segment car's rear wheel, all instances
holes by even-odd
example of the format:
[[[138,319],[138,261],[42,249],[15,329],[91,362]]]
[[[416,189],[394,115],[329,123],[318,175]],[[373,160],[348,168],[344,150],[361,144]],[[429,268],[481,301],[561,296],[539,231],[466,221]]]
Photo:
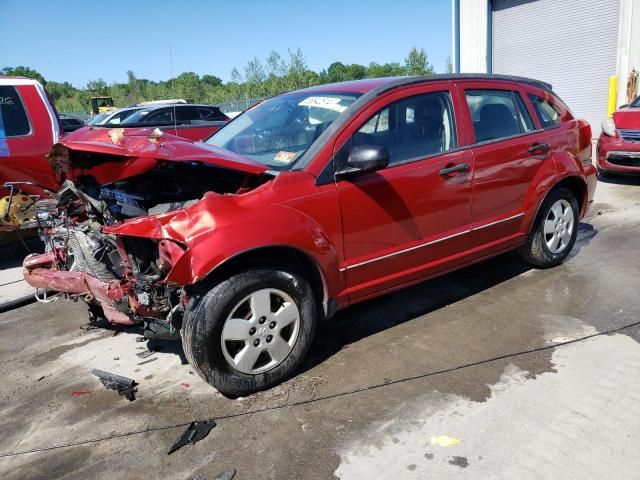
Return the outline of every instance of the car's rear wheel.
[[[186,312],[182,330],[183,348],[190,363],[203,379],[226,395],[235,397],[249,394],[275,385],[283,381],[295,370],[306,354],[313,338],[318,314],[315,298],[308,282],[299,275],[276,269],[257,269],[240,273],[212,286],[202,286],[193,293]]]
[[[561,187],[551,191],[541,206],[540,211],[535,221],[526,243],[519,251],[524,260],[535,266],[545,268],[558,265],[566,259],[574,245],[577,236],[578,224],[578,203],[573,193],[568,189]]]

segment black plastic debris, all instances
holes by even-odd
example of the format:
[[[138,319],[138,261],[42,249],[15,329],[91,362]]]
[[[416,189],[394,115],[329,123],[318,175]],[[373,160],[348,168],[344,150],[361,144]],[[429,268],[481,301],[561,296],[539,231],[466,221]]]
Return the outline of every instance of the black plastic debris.
[[[188,444],[194,444],[203,439],[208,435],[212,428],[216,427],[216,422],[212,419],[208,420],[200,421],[193,421],[171,447],[167,453],[170,454]]]
[[[137,390],[137,384],[134,380],[118,375],[107,372],[97,369],[93,369],[92,374],[98,377],[101,383],[109,390],[116,390],[119,394],[131,401],[136,400],[134,395]]]
[[[139,358],[145,358],[150,356],[154,353],[156,353],[152,350],[148,350],[148,349],[136,354]]]
[[[138,363],[137,365],[143,365],[154,361],[158,359],[158,357],[154,357],[154,358],[149,359]]]

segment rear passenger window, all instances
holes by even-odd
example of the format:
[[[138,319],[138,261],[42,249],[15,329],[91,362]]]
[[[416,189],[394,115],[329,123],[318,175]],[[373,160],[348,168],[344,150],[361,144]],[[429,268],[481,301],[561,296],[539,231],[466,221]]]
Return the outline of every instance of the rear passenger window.
[[[145,117],[142,121],[146,123],[156,123],[173,122],[173,108],[169,108],[167,109],[161,110],[150,114]]]
[[[405,98],[389,105],[372,116],[353,136],[348,144],[348,149],[360,145],[377,145],[386,147],[390,156],[390,164],[395,164],[414,159],[418,159],[453,149],[456,145],[453,110],[449,92],[437,92]]]
[[[473,122],[476,143],[504,138],[528,132],[533,130],[533,123],[522,101],[520,95],[516,92],[501,90],[467,90],[465,94]]]
[[[21,136],[28,135],[31,131],[29,121],[20,97],[14,86],[0,86],[0,138]]]
[[[535,95],[529,94],[529,98],[532,103],[542,127],[547,128],[552,127],[559,124],[561,120],[559,112],[555,106],[546,100]]]

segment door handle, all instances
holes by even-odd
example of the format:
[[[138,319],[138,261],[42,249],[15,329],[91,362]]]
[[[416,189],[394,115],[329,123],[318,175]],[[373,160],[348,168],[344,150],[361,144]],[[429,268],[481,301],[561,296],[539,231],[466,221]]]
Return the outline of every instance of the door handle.
[[[468,171],[469,167],[470,166],[466,163],[463,163],[444,168],[439,171],[440,176],[445,176],[449,175],[453,173],[456,173]]]
[[[529,153],[533,153],[537,152],[546,153],[549,151],[549,145],[545,143],[541,144],[535,143],[529,147],[528,150]]]

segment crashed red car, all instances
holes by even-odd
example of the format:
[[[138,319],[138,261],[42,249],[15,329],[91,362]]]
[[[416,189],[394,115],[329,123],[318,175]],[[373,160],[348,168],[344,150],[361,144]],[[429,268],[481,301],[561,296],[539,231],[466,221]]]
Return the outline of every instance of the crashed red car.
[[[602,125],[602,133],[598,141],[597,150],[597,164],[599,172],[603,175],[612,174],[640,174],[640,96],[630,104],[623,106],[613,113],[612,117],[605,119]]]
[[[597,176],[591,160],[590,126],[574,117],[546,83],[516,77],[459,75],[366,80],[314,87],[269,99],[239,116],[202,144],[155,132],[96,129],[57,144],[50,153],[50,162],[62,186],[54,203],[40,205],[39,216],[49,242],[48,253],[26,257],[23,275],[32,286],[65,292],[86,300],[93,314],[121,324],[144,324],[147,336],[179,337],[191,365],[205,380],[227,395],[243,395],[278,384],[295,370],[308,350],[318,321],[348,306],[516,248],[528,262],[544,268],[560,264],[568,255],[576,239],[578,224],[592,200]]]

